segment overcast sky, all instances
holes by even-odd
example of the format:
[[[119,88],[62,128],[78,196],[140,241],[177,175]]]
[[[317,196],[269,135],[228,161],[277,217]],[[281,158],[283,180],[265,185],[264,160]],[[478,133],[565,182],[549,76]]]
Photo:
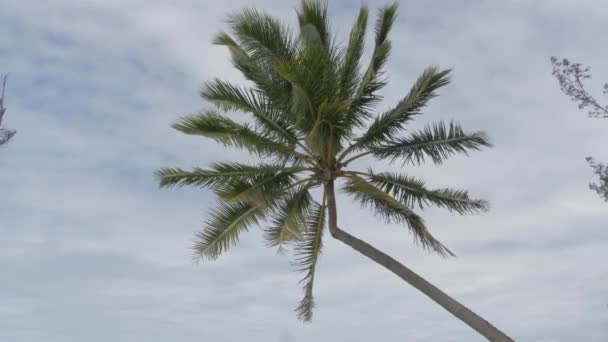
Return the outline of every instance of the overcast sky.
[[[294,310],[302,294],[288,257],[266,248],[257,228],[242,237],[241,244],[214,263],[193,264],[189,248],[214,201],[210,191],[194,189],[158,190],[153,171],[162,166],[205,166],[215,161],[244,159],[246,155],[199,138],[181,135],[168,126],[180,116],[209,106],[196,96],[202,82],[216,76],[239,82],[225,50],[211,45],[211,36],[224,27],[225,14],[254,4],[295,25],[296,0],[67,1],[3,1],[0,11],[0,74],[8,72],[5,126],[19,131],[11,143],[0,148],[0,341],[31,341],[253,341],[482,341],[472,330],[392,274],[335,241],[326,240],[315,289],[317,306],[312,324],[298,323]],[[485,215],[461,217],[437,210],[422,213],[435,235],[459,256],[448,260],[421,251],[403,226],[388,226],[343,196],[339,196],[340,226],[386,251],[520,341],[608,341],[608,205],[586,187],[594,177],[584,158],[589,155],[608,162],[608,120],[590,119],[561,93],[548,63],[550,55],[565,56],[592,66],[594,77],[588,86],[600,95],[602,80],[608,80],[608,49],[604,41],[608,2],[596,0],[482,1],[402,1],[393,37],[394,53],[386,69],[391,81],[379,111],[396,102],[426,65],[435,64],[454,68],[453,81],[413,125],[444,119],[459,121],[466,130],[486,130],[496,147],[453,160],[440,167],[407,168],[404,172],[425,178],[430,185],[462,187],[490,201],[492,209]],[[330,9],[339,38],[344,41],[360,1],[331,1]],[[367,159],[356,166],[366,169],[373,162]],[[373,9],[386,2],[368,1]]]

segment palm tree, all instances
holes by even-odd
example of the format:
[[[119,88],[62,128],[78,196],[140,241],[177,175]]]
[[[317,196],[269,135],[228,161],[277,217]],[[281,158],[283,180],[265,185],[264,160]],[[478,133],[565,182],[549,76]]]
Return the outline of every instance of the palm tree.
[[[438,206],[460,214],[477,213],[488,209],[486,201],[471,198],[465,190],[430,189],[422,181],[406,175],[371,170],[359,171],[348,168],[354,161],[366,156],[406,164],[420,164],[428,160],[438,164],[455,154],[491,146],[483,132],[466,133],[457,123],[437,123],[403,136],[404,129],[449,80],[450,71],[432,67],[426,69],[403,98],[391,109],[378,115],[372,111],[381,98],[377,92],[388,83],[382,71],[392,48],[388,36],[397,14],[397,4],[380,8],[375,28],[375,44],[371,60],[367,66],[361,66],[369,11],[365,6],[361,8],[345,47],[338,46],[330,30],[326,3],[319,1],[303,1],[297,12],[299,36],[272,16],[254,9],[246,9],[229,17],[228,23],[233,33],[220,32],[213,43],[229,48],[234,65],[251,84],[246,87],[215,79],[203,85],[201,97],[215,105],[215,109],[184,117],[171,127],[186,134],[203,136],[226,146],[241,148],[266,160],[256,165],[234,162],[218,162],[207,168],[162,168],[157,173],[161,187],[192,185],[212,188],[219,199],[219,206],[212,211],[203,231],[197,234],[193,249],[197,258],[213,260],[237,243],[240,234],[256,224],[264,225],[265,237],[271,247],[285,248],[292,245],[298,270],[304,273],[302,280],[304,295],[296,310],[300,320],[310,321],[312,317],[315,271],[323,243],[324,228],[327,224],[331,236],[383,266],[428,296],[491,341],[513,341],[488,322],[388,255],[339,228],[335,190],[336,186],[387,221],[405,224],[422,247],[443,256],[453,256],[452,252],[432,235],[419,215],[414,211],[415,207]],[[233,111],[246,112],[253,120],[253,124],[233,120],[224,114]],[[310,191],[320,187],[322,195],[315,199]]]

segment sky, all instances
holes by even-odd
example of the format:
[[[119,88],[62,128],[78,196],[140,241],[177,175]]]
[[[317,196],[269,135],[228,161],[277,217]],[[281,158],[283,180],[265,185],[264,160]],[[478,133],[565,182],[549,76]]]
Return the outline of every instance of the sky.
[[[164,166],[205,166],[217,161],[248,159],[247,154],[173,131],[169,125],[180,117],[209,107],[196,95],[202,83],[215,77],[241,82],[224,49],[211,45],[212,35],[225,27],[227,14],[254,4],[294,25],[297,1],[257,0],[206,1],[106,0],[67,1],[3,1],[0,13],[0,74],[10,72],[6,93],[4,126],[19,131],[10,143],[0,148],[0,341],[126,341],[280,341],[483,341],[480,336],[409,285],[337,241],[326,239],[315,283],[316,307],[312,324],[299,323],[294,312],[302,293],[290,256],[265,247],[259,228],[242,236],[240,244],[215,262],[193,263],[190,247],[215,200],[206,189],[159,189],[153,171]],[[394,51],[386,69],[390,79],[379,112],[398,101],[428,64],[454,68],[453,81],[412,126],[417,127],[439,120],[455,120],[468,130],[485,130],[496,147],[453,159],[441,166],[407,167],[399,171],[424,178],[430,185],[461,187],[490,202],[492,210],[482,215],[461,217],[439,210],[425,210],[422,214],[433,234],[458,255],[446,260],[421,250],[403,226],[387,225],[344,195],[338,196],[340,226],[384,250],[519,341],[608,341],[608,205],[587,187],[594,177],[584,157],[608,161],[608,120],[590,119],[562,94],[551,73],[550,56],[563,56],[593,67],[589,88],[600,96],[602,81],[608,79],[607,48],[603,41],[608,2],[593,0],[403,1],[392,36]],[[361,1],[330,1],[330,11],[338,37],[344,43]],[[401,165],[382,165],[370,159],[355,166],[399,170]],[[385,1],[367,1],[372,10]]]

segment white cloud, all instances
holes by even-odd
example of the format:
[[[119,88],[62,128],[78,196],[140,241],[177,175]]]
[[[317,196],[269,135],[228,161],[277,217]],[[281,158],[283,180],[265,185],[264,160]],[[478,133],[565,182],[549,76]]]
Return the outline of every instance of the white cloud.
[[[226,52],[210,43],[213,34],[224,27],[225,15],[248,4],[263,8],[295,24],[294,2],[271,1],[183,2],[136,1],[88,1],[78,6],[70,1],[8,3],[0,14],[0,72],[13,72],[7,93],[7,124],[19,131],[13,142],[0,151],[0,266],[10,276],[0,296],[0,340],[27,341],[43,338],[49,341],[201,340],[228,341],[246,337],[253,341],[276,340],[282,332],[289,332],[295,342],[312,339],[367,340],[480,341],[476,334],[402,281],[335,241],[327,240],[316,287],[318,305],[312,325],[299,324],[292,312],[302,294],[287,259],[264,247],[259,232],[251,231],[233,251],[218,261],[194,267],[188,255],[189,242],[214,200],[209,192],[190,189],[158,191],[152,174],[156,168],[167,165],[192,166],[245,155],[173,131],[167,126],[180,115],[204,107],[195,94],[201,82],[215,76],[241,81],[229,63]],[[404,227],[387,226],[344,197],[339,204],[341,225],[382,248],[505,330],[523,341],[605,341],[608,309],[601,299],[608,288],[608,275],[599,262],[607,257],[606,204],[585,188],[592,175],[583,158],[589,154],[608,161],[605,148],[608,121],[590,120],[562,95],[550,73],[549,55],[568,56],[593,67],[595,84],[608,77],[607,49],[597,42],[607,8],[601,1],[534,1],[401,3],[401,16],[393,34],[394,53],[388,68],[391,79],[383,106],[396,102],[423,68],[431,63],[454,68],[454,82],[415,125],[452,117],[469,130],[487,130],[497,147],[441,165],[405,169],[437,186],[456,185],[491,201],[492,212],[477,217],[456,217],[434,209],[424,213],[433,232],[459,255],[447,261],[425,253],[415,246]],[[357,11],[352,3],[331,2],[337,28],[343,38]]]

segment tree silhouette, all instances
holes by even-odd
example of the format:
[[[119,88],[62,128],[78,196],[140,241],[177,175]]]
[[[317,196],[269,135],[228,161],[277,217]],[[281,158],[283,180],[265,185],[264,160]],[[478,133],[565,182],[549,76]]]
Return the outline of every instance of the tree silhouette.
[[[6,112],[6,108],[4,106],[4,98],[7,76],[9,75],[5,75],[3,81],[2,91],[0,97],[0,145],[4,145],[15,135],[16,131],[3,128],[2,124],[4,116]]]
[[[563,93],[570,97],[573,101],[577,103],[580,109],[587,109],[589,117],[594,118],[608,118],[608,105],[603,105],[599,102],[586,89],[584,85],[585,80],[591,78],[590,67],[585,67],[578,63],[571,63],[567,58],[559,59],[555,57],[550,58],[553,68],[553,74],[557,79]],[[604,201],[608,202],[608,165],[596,162],[593,157],[587,157],[586,160],[592,168],[594,172],[599,178],[599,182],[594,182],[589,184],[589,188],[597,193]],[[608,82],[603,85],[603,95],[608,94]]]

